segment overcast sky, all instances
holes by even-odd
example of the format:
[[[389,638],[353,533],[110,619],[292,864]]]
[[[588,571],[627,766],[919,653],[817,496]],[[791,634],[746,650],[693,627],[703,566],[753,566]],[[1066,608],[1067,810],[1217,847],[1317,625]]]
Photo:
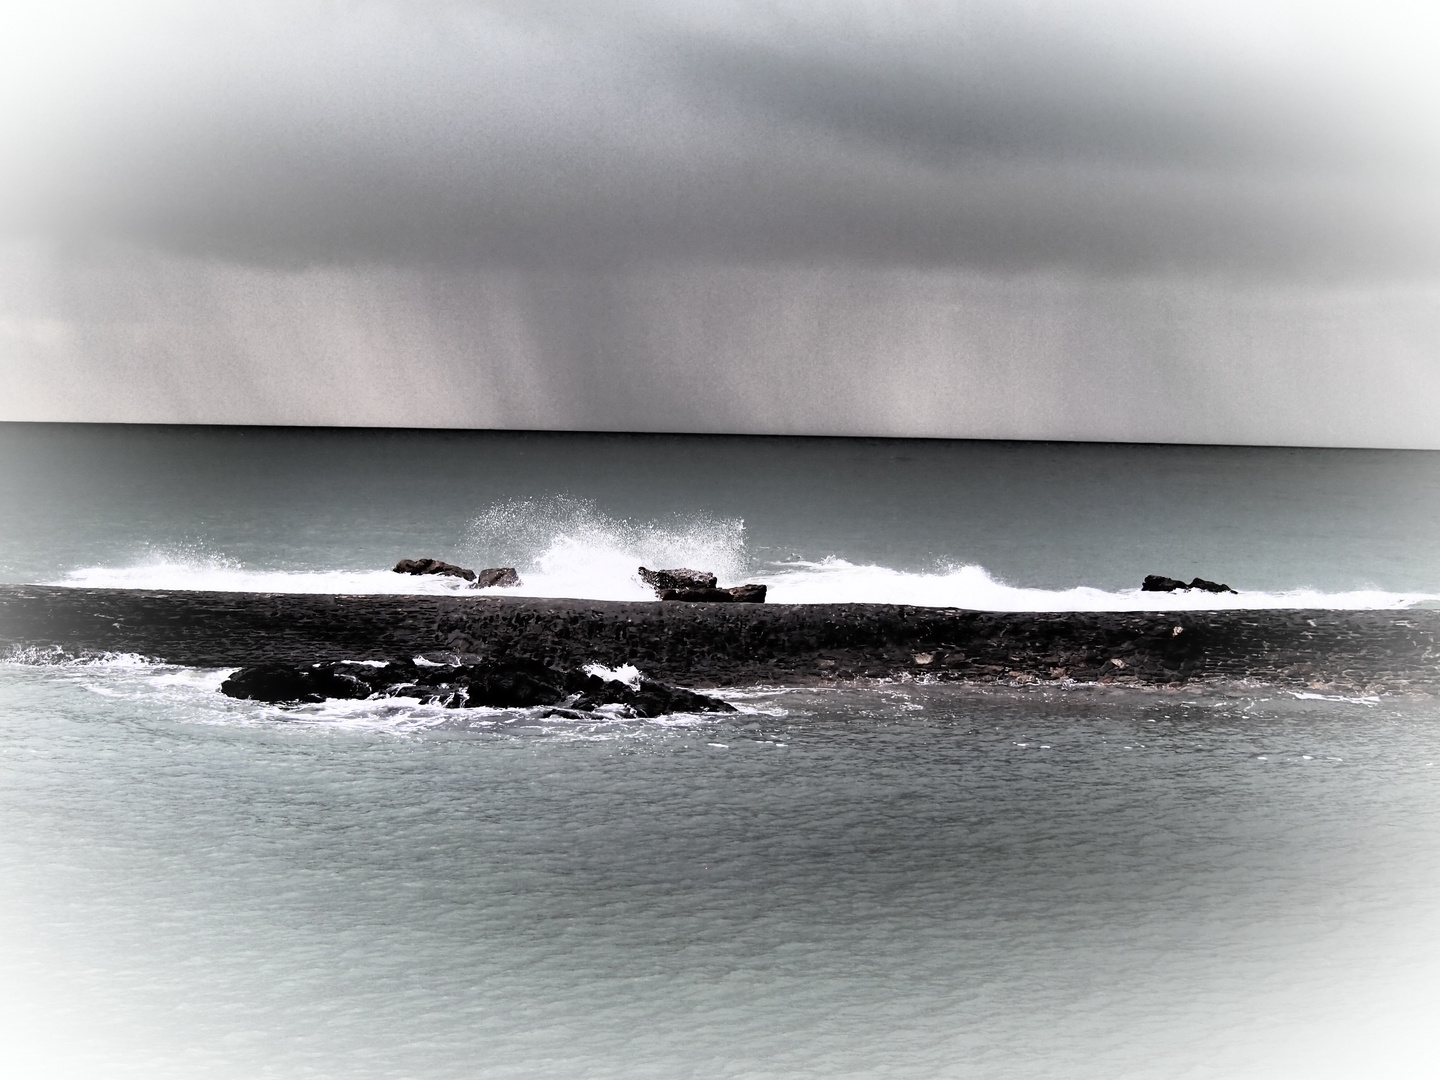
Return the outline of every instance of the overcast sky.
[[[1440,447],[1440,9],[1425,3],[638,3],[506,2],[60,3],[0,6],[0,400],[0,418],[750,431]]]

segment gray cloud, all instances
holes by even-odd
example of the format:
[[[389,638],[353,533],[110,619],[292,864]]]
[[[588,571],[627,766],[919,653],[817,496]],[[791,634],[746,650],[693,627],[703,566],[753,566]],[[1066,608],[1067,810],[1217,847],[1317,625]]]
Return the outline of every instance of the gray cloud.
[[[1440,11],[1411,0],[1308,4],[1283,0],[914,2],[583,3],[578,0],[258,0],[229,6],[185,0],[54,0],[0,11],[0,419],[570,428],[1440,447],[1440,44]]]
[[[13,236],[117,240],[189,254],[285,266],[330,263],[599,267],[649,261],[956,266],[1015,272],[1048,267],[1128,274],[1189,270],[1265,276],[1429,274],[1440,266],[1439,138],[1423,107],[1434,86],[1418,61],[1373,44],[1307,38],[1307,8],[1214,8],[1205,32],[1165,6],[1106,4],[731,4],[400,3],[134,6],[86,31],[73,11],[19,30],[33,62],[11,75],[10,158],[0,169],[0,226]]]

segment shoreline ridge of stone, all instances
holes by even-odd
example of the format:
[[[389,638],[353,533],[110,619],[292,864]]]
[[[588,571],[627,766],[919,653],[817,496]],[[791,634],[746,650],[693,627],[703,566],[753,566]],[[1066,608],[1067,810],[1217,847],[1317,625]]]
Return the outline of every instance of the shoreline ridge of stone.
[[[979,683],[1106,683],[1152,686],[1245,682],[1285,690],[1440,695],[1440,609],[1386,611],[1277,609],[1164,612],[1015,613],[881,604],[805,605],[567,600],[503,596],[264,594],[0,585],[0,651],[57,648],[69,655],[133,653],[181,665],[221,668],[260,663],[405,658],[434,652],[531,659],[563,668],[593,662],[614,666],[633,662],[649,676],[687,686],[814,685],[855,679],[912,678]]]

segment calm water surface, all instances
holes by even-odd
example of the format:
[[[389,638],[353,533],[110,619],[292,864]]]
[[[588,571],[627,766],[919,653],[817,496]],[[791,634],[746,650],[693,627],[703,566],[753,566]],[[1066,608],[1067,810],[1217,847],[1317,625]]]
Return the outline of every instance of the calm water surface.
[[[1440,719],[1431,705],[1108,694],[997,694],[933,687],[739,695],[739,718],[575,724],[512,714],[351,705],[290,713],[216,696],[217,675],[118,663],[8,668],[0,679],[0,960],[10,1032],[3,1052],[37,1074],[387,1077],[618,1076],[1130,1077],[1432,1075],[1440,969]]]

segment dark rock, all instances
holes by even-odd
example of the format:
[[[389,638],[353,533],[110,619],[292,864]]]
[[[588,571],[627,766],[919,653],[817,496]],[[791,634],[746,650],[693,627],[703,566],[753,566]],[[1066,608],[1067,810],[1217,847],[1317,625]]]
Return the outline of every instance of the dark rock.
[[[1157,575],[1147,575],[1142,583],[1141,590],[1154,592],[1197,589],[1212,593],[1237,593],[1229,586],[1197,577],[1188,583],[1179,580]]]
[[[479,572],[474,584],[474,588],[488,588],[492,587],[509,588],[521,586],[522,581],[514,567],[503,567],[501,568],[488,568]]]
[[[651,586],[661,600],[673,600],[693,602],[732,602],[763,603],[767,590],[765,585],[746,584],[725,589],[718,588],[716,575],[684,568],[653,571],[640,566],[638,573],[642,580]]]
[[[1190,587],[1183,581],[1158,575],[1146,575],[1140,590],[1154,592],[1172,592],[1178,589],[1185,589]]]
[[[524,707],[558,703],[564,696],[562,675],[533,660],[465,665],[418,665],[411,661],[393,661],[383,664],[361,664],[342,661],[304,665],[261,665],[241,669],[222,682],[221,691],[229,696],[280,704],[313,703],[331,698],[360,699],[378,696],[405,696],[451,707],[469,706]]]
[[[735,598],[730,590],[720,589],[711,587],[707,588],[674,588],[665,590],[659,594],[659,598],[664,601],[715,602],[732,602]]]
[[[424,558],[422,559],[402,559],[394,566],[394,572],[415,575],[431,575],[454,576],[473,582],[476,578],[474,571],[436,559]]]
[[[562,673],[533,659],[459,664],[419,664],[406,660],[377,664],[330,662],[304,665],[266,664],[239,669],[222,683],[221,692],[233,697],[283,705],[316,703],[329,699],[362,699],[374,697],[409,697],[450,708],[473,707],[516,708],[555,706],[585,711],[607,704],[623,705],[637,717],[653,717],[675,712],[731,712],[734,708],[715,698],[642,677],[638,687],[599,678],[581,670]]]
[[[727,590],[735,602],[752,603],[764,603],[767,591],[767,586],[762,584],[746,584],[732,587]]]
[[[658,597],[668,590],[677,590],[716,589],[717,579],[714,574],[683,568],[651,571],[641,566],[638,570],[639,577],[654,589]]]
[[[1229,593],[1238,595],[1235,590],[1231,588],[1227,585],[1210,581],[1196,577],[1189,584],[1187,588],[1200,590],[1212,593]]]
[[[373,695],[373,688],[349,669],[362,667],[357,665],[316,664],[311,665],[263,664],[240,669],[229,676],[221,685],[221,692],[235,698],[287,704],[316,703],[329,699],[362,699]]]

